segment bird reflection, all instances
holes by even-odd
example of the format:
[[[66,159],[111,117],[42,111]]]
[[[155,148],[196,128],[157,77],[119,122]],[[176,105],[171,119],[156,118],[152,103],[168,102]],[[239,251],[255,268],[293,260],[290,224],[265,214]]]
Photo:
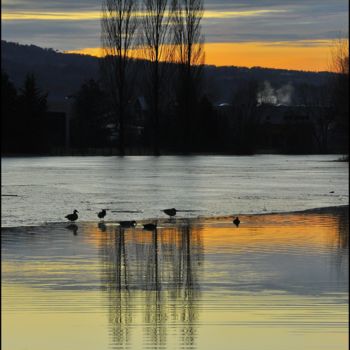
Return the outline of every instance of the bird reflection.
[[[203,250],[200,227],[193,229],[188,220],[182,227],[160,228],[155,227],[152,231],[134,230],[125,235],[123,227],[118,227],[114,235],[101,235],[101,257],[103,261],[102,288],[108,292],[110,320],[114,342],[116,346],[127,346],[135,317],[132,310],[140,311],[143,316],[145,339],[142,341],[153,349],[164,348],[167,342],[167,322],[177,323],[180,319],[179,337],[183,348],[193,348],[195,344],[197,331],[195,325],[198,316],[197,301],[200,297],[198,277],[203,255]]]
[[[70,225],[66,226],[66,230],[67,229],[73,232],[74,235],[77,235],[78,227],[76,224],[68,224]]]
[[[154,231],[157,227],[157,223],[148,223],[143,225],[143,229],[147,231]]]
[[[99,222],[98,225],[99,230],[102,232],[106,232],[107,227],[106,227],[105,223],[101,222]]]

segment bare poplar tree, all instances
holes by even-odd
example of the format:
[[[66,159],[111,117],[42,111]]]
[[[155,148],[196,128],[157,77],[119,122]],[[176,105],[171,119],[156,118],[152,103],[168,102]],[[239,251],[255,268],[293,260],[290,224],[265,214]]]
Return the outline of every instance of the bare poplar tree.
[[[337,73],[335,77],[331,79],[330,85],[331,93],[331,103],[336,123],[342,130],[344,135],[344,139],[343,143],[345,144],[346,152],[348,155],[348,141],[349,119],[349,39],[340,37],[334,41],[331,51],[331,70],[336,73]]]
[[[340,74],[348,75],[349,73],[349,42],[348,38],[337,38],[333,43],[333,45],[331,49],[331,61],[330,65],[331,71],[333,71]]]
[[[169,11],[168,0],[143,0],[143,9],[144,13],[142,23],[141,44],[143,51],[143,56],[148,62],[146,66],[149,87],[148,92],[150,99],[151,115],[153,130],[153,139],[154,155],[160,155],[159,140],[159,129],[161,109],[161,97],[165,74],[165,65],[159,63],[169,61],[171,56],[171,48],[169,44],[169,24],[170,18]]]
[[[119,150],[121,155],[125,155],[125,124],[127,104],[131,96],[132,91],[131,76],[132,62],[131,58],[135,42],[135,36],[138,22],[137,19],[137,0],[103,0],[101,26],[101,40],[105,58],[104,57],[103,67],[107,77],[109,87],[112,95],[112,99],[116,113],[116,125],[118,125],[119,141]]]
[[[191,121],[191,117],[194,112],[193,108],[198,97],[202,67],[204,63],[204,38],[201,32],[201,21],[204,11],[203,0],[172,0],[173,40],[175,52],[175,60],[178,64],[179,71],[177,84],[178,100],[182,117],[182,126],[184,137],[184,145],[186,153],[189,149],[193,126]]]

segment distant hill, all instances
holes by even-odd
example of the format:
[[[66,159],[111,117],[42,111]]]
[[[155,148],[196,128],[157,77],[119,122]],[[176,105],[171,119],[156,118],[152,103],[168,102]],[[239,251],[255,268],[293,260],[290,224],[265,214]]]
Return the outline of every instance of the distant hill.
[[[98,58],[94,57],[74,54],[68,54],[57,52],[52,49],[45,49],[32,45],[24,45],[3,41],[1,41],[1,64],[2,68],[10,77],[14,84],[18,87],[22,86],[25,77],[27,73],[34,73],[41,88],[50,93],[48,98],[60,98],[73,93],[78,90],[83,81],[92,78],[97,79],[99,74]]]
[[[99,58],[87,55],[71,54],[58,52],[52,49],[45,49],[32,45],[23,45],[1,40],[1,59],[2,69],[6,72],[17,87],[21,87],[27,73],[34,73],[41,88],[49,93],[49,99],[60,99],[77,91],[83,82],[91,78],[98,79],[99,75]],[[311,83],[315,85],[322,85],[333,74],[328,72],[309,72],[275,69],[256,67],[252,68],[236,67],[232,66],[228,67],[207,66],[204,67],[205,79],[205,87],[206,93],[214,103],[227,102],[231,100],[233,92],[242,82],[250,80],[256,80],[260,82],[268,81],[273,87],[277,88],[289,83],[295,85],[302,83]]]
[[[250,68],[244,67],[226,66],[228,67],[205,66],[205,72],[207,81],[210,81],[211,93],[214,94],[213,99],[219,102],[229,102],[232,98],[232,92],[239,87],[242,83],[250,80],[254,80],[261,83],[268,81],[273,88],[277,89],[285,85],[289,84],[296,87],[300,84],[311,84],[318,86],[325,84],[330,78],[334,74],[329,72],[310,72],[290,70],[275,69],[259,67],[254,67]]]

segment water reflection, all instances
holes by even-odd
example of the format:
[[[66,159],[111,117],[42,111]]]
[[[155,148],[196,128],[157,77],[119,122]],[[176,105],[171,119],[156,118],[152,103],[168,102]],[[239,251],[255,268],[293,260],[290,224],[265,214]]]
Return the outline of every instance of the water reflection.
[[[7,229],[2,229],[2,319],[5,326],[2,336],[5,349],[18,350],[26,348],[59,350],[72,347],[87,350],[124,348],[135,349],[210,349],[231,350],[234,342],[236,347],[251,350],[260,349],[262,344],[268,350],[321,349],[346,349],[348,344],[348,208],[331,209],[302,213],[255,215],[239,215],[242,222],[238,230],[232,223],[232,217],[200,219],[189,221],[177,217],[175,225],[159,219],[157,230],[147,232],[141,228],[123,228],[114,223],[80,223],[77,237],[67,230],[67,223]]]
[[[129,325],[130,325],[132,318],[132,311],[130,307],[129,278],[128,267],[128,263],[125,246],[125,232],[124,228],[118,227],[116,230],[115,235],[108,235],[101,245],[101,255],[103,262],[102,283],[102,288],[107,290],[108,295],[109,321],[111,325],[111,332],[113,343],[119,346],[128,344],[130,337]]]
[[[98,226],[99,230],[102,232],[106,232],[107,228],[105,224],[106,223],[100,222],[99,221]]]
[[[349,243],[348,241],[349,237],[349,216],[347,215],[341,215],[339,216],[338,225],[338,231],[337,229],[338,235],[338,246],[342,251],[342,253],[348,249]]]
[[[333,238],[331,243],[335,248],[335,253],[331,256],[332,258],[331,265],[335,267],[336,272],[337,276],[337,282],[345,278],[344,274],[348,274],[346,268],[348,263],[349,243],[349,215],[339,215],[337,223],[337,234]]]
[[[203,246],[199,226],[194,231],[189,221],[184,221],[179,227],[157,228],[152,231],[131,230],[118,227],[107,236],[101,238],[100,255],[103,262],[102,283],[103,288],[108,291],[109,315],[113,342],[117,347],[128,346],[132,327],[140,322],[144,323],[144,344],[153,349],[161,349],[166,347],[167,341],[167,327],[181,323],[181,328],[179,332],[180,342],[184,348],[191,348],[195,346],[197,333],[195,324],[198,317],[197,305],[200,298],[200,291],[198,277],[203,258]]]
[[[66,229],[72,231],[74,235],[77,235],[78,227],[76,224],[69,224],[67,227],[66,225]]]

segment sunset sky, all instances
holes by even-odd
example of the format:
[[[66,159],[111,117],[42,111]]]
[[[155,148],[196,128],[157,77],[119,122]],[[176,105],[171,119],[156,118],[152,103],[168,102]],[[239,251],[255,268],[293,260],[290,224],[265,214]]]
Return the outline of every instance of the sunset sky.
[[[343,36],[348,37],[348,15],[349,9],[347,0],[249,0],[245,1],[219,0],[204,0],[205,12],[202,22],[202,28],[206,43],[206,63],[218,65],[257,66],[318,71],[329,69],[330,47],[333,39]],[[62,51],[75,51],[89,53],[96,53],[100,44],[100,16],[101,0],[56,0],[52,1],[34,0],[2,0],[2,39],[25,44],[33,44]]]

